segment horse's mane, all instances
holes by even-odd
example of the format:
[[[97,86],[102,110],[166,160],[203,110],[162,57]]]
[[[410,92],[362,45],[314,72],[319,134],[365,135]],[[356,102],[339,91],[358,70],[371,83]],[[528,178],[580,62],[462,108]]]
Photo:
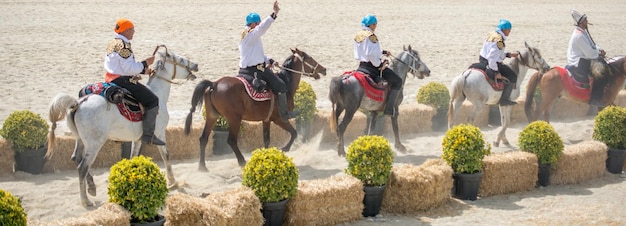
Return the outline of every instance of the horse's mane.
[[[283,69],[279,72],[278,76],[284,80],[287,88],[287,95],[291,94],[292,90],[288,88],[291,87],[292,79],[289,75],[290,72],[284,69]],[[283,62],[282,66],[283,68],[287,68],[294,69],[291,67],[293,67],[295,56],[295,54],[292,54]]]

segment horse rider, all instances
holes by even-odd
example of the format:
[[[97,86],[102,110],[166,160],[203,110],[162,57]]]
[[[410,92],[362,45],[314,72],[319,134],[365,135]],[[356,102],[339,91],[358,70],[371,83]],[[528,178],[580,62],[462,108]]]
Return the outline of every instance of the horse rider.
[[[165,145],[165,143],[154,135],[156,118],[159,108],[159,101],[157,96],[147,87],[136,80],[142,79],[139,74],[149,74],[153,71],[147,67],[152,64],[155,56],[151,56],[140,62],[136,62],[134,54],[132,50],[130,41],[132,39],[135,32],[133,23],[129,20],[124,18],[117,19],[114,30],[115,32],[115,38],[109,42],[104,60],[104,69],[106,70],[105,81],[113,83],[130,91],[137,100],[144,108],[143,121],[142,119],[143,130],[142,141],[149,144],[160,145]]]
[[[513,70],[502,63],[505,58],[516,57],[518,56],[518,52],[514,52],[510,53],[505,51],[505,41],[509,36],[512,26],[509,20],[504,19],[500,19],[499,23],[496,30],[488,33],[487,38],[484,42],[481,50],[479,60],[481,64],[485,64],[487,69],[486,73],[495,75],[495,79],[503,79],[503,77],[507,79],[509,83],[506,83],[499,102],[500,106],[513,105],[518,103],[510,100],[510,96],[513,89],[516,85],[517,80],[517,76]]]
[[[367,74],[376,82],[380,81],[379,75],[389,83],[391,88],[388,97],[384,111],[384,114],[389,115],[398,115],[398,110],[396,104],[397,98],[400,93],[402,86],[402,79],[392,70],[386,67],[386,62],[382,62],[382,55],[392,56],[390,52],[381,49],[379,40],[378,39],[374,32],[377,26],[377,18],[373,15],[367,15],[361,20],[362,30],[357,33],[354,39],[354,58],[360,62],[357,71]]]
[[[240,74],[256,75],[268,83],[270,88],[277,97],[277,101],[279,114],[282,120],[287,122],[289,118],[293,117],[288,111],[286,95],[287,90],[285,82],[276,75],[273,72],[268,66],[273,66],[278,63],[266,56],[265,56],[261,39],[261,36],[265,34],[275,20],[280,9],[277,1],[275,1],[273,7],[273,13],[262,21],[261,20],[259,14],[253,12],[248,14],[246,18],[246,26],[241,36],[241,41],[239,42],[240,58],[239,64],[240,70]]]
[[[584,14],[572,9],[571,14],[576,24],[568,45],[567,55],[568,63],[567,68],[572,71],[581,75],[590,76],[594,78],[590,96],[589,104],[596,106],[603,106],[601,99],[604,91],[604,87],[608,84],[607,76],[599,75],[594,75],[591,72],[591,61],[597,60],[605,64],[604,58],[607,53],[596,44],[591,37],[588,30],[588,23],[586,14]]]

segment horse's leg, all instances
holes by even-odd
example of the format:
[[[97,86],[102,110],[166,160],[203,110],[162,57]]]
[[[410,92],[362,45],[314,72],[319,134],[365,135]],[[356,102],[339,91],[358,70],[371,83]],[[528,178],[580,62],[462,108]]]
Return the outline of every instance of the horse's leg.
[[[337,127],[337,133],[339,140],[337,147],[339,156],[345,156],[344,143],[344,133],[348,125],[351,121],[352,120],[355,113],[358,109],[358,106],[353,106],[350,108],[346,108],[345,111],[344,116],[341,122]],[[339,112],[338,111],[337,115],[341,113]]]
[[[497,136],[496,140],[494,143],[494,147],[499,147],[501,140],[503,144],[509,147],[510,147],[510,143],[506,137],[506,131],[510,125],[511,120],[511,116],[512,106],[504,106],[500,105],[499,107],[501,119],[501,127],[500,131]]]
[[[140,150],[142,145],[142,142],[140,138],[139,140],[132,142],[131,143],[131,153],[130,158],[132,158],[138,156],[140,154]],[[164,136],[157,136],[160,137],[166,137]]]
[[[465,99],[465,97],[464,96],[460,96],[453,101],[451,105],[451,108],[448,113],[449,114],[448,121],[448,129],[452,128],[452,125],[453,127],[457,115],[461,106]]]
[[[263,136],[264,148],[268,148],[270,143],[270,128],[271,122],[265,122],[265,120],[262,124]]]
[[[241,123],[241,117],[237,120],[232,120],[232,121],[227,118],[229,126],[229,135],[227,141],[227,142],[232,149],[235,154],[238,161],[239,166],[241,167],[245,166],[246,162],[246,161],[238,147],[238,135],[240,131]]]
[[[175,180],[171,164],[169,160],[169,154],[167,150],[166,145],[158,145],[157,147],[162,158],[164,162],[167,174],[167,180],[168,184],[167,185],[169,189],[175,188],[177,185],[176,180]],[[164,140],[166,136],[161,136],[159,137],[163,137]]]
[[[95,195],[96,191],[95,185],[93,182],[93,179],[89,172],[90,167],[93,163],[100,149],[104,144],[106,140],[94,140],[93,144],[89,144],[85,147],[84,154],[82,160],[78,165],[79,183],[80,192],[81,204],[86,207],[94,205],[87,196],[85,181],[86,179],[92,182],[87,182],[93,184],[93,186],[90,185],[90,194]]]
[[[80,138],[76,138],[75,147],[73,154],[72,153],[71,158],[77,165],[82,161],[83,157],[84,148],[85,148]]]
[[[371,135],[375,128],[376,123],[378,116],[378,112],[376,111],[372,111],[371,110],[370,115],[367,121],[367,130],[365,134],[367,135]]]
[[[407,152],[406,151],[406,147],[402,144],[401,143],[399,136],[398,118],[398,114],[394,114],[391,118],[393,131],[394,132],[395,140],[395,148],[399,151],[403,153]]]
[[[479,113],[481,113],[482,110],[485,105],[485,103],[483,100],[482,102],[476,101],[471,101],[472,103],[472,109],[470,113],[468,118],[468,122],[473,125],[476,125],[475,120]]]
[[[284,152],[288,152],[290,149],[297,136],[297,131],[289,122],[285,122],[279,119],[277,119],[273,121],[276,125],[288,132],[290,135],[290,140],[280,149]],[[268,130],[269,132],[269,127]]]
[[[200,148],[199,153],[200,155],[198,171],[207,172],[208,170],[206,166],[205,159],[205,150],[208,143],[208,138],[211,133],[214,122],[215,124],[216,118],[211,124],[211,120],[207,117],[202,133],[199,139]]]

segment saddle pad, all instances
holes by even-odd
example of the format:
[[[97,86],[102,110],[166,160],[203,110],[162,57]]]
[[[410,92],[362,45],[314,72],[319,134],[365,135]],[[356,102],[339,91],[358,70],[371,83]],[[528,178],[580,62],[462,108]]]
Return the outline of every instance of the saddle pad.
[[[591,89],[590,89],[588,84],[586,84],[578,82],[574,79],[572,77],[566,69],[562,67],[557,66],[553,68],[555,68],[558,70],[561,78],[562,83],[565,89],[572,96],[582,100],[589,100],[590,96]]]
[[[246,91],[250,98],[256,101],[266,101],[271,99],[273,95],[272,94],[272,93],[266,90],[262,92],[256,92],[252,86],[245,78],[237,76],[236,78],[241,81],[244,85]]]
[[[368,76],[361,72],[357,71],[347,71],[342,74],[343,81],[345,81],[351,76],[355,77],[359,83],[364,89],[367,97],[377,102],[384,102],[384,91],[386,87],[377,84]]]
[[[486,71],[479,69],[475,68],[471,68],[467,70],[472,70],[477,71],[483,74],[484,77],[490,86],[496,91],[501,91],[504,89],[505,83],[503,82],[498,82],[494,79],[490,78],[487,74]]]
[[[97,82],[99,83],[89,84],[83,88],[79,94],[79,96],[93,94],[99,95],[107,99],[106,93],[109,88],[117,85],[113,83],[101,82]],[[140,110],[133,110],[123,102],[115,104],[117,107],[121,115],[127,119],[132,122],[137,122],[142,121],[142,114]]]

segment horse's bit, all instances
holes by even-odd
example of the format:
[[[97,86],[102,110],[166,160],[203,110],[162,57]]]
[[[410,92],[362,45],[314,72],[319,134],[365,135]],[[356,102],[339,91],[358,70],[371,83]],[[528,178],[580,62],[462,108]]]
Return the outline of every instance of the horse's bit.
[[[181,66],[185,68],[190,75],[194,74],[191,71],[190,66],[190,62],[191,61],[187,60],[187,65],[179,63],[174,60],[171,60],[168,58],[170,55],[165,45],[158,45],[155,49],[153,53],[153,57],[154,56],[160,47],[164,47],[166,51],[165,52],[166,56],[164,60],[164,62],[168,62],[174,64],[174,69],[172,79],[165,78],[156,74],[154,70],[150,75],[151,77],[155,77],[163,80],[168,82],[172,84],[177,84],[179,85],[184,83],[182,82],[174,82],[173,79],[175,79],[177,74],[177,66]],[[186,81],[189,80],[189,75]]]
[[[302,63],[302,71],[296,71],[290,68],[287,68],[279,65],[278,67],[281,69],[283,69],[294,73],[298,73],[302,75],[305,75],[311,77],[317,73],[318,68],[320,64],[318,63],[314,66],[305,61],[303,56],[298,55],[297,53],[293,55],[298,58]],[[314,70],[312,71],[314,72],[309,73],[305,71],[305,65]]]
[[[418,70],[421,66],[418,62],[417,64],[417,68],[413,67],[413,65],[410,65],[398,58],[394,56],[393,56],[396,61],[404,64],[410,68],[412,73],[418,72],[420,70]],[[412,63],[415,63],[420,61],[419,58],[410,53],[410,52],[406,50],[403,52],[405,52],[413,59]]]

